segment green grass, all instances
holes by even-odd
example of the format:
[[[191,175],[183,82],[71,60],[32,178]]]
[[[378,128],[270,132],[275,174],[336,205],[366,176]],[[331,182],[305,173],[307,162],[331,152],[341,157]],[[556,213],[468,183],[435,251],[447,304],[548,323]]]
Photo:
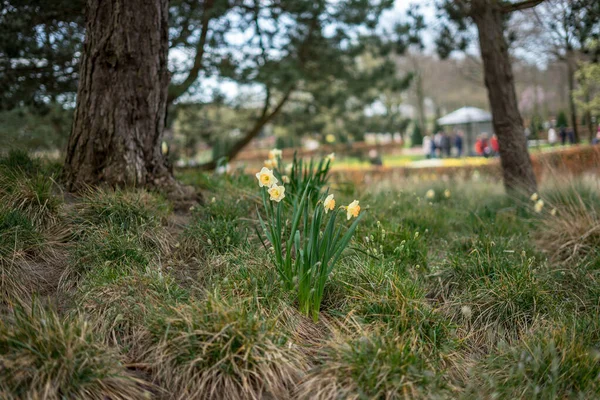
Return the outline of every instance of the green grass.
[[[163,383],[169,392],[178,398],[258,398],[268,395],[278,398],[288,398],[293,385],[307,368],[305,357],[294,344],[288,341],[287,337],[278,330],[273,320],[264,319],[248,310],[243,302],[236,304],[209,295],[200,302],[193,302],[189,305],[171,308],[157,315],[149,328],[156,344],[147,354],[148,361],[155,366],[153,371],[154,379]]]
[[[144,399],[148,392],[132,374],[119,362],[118,355],[102,344],[90,324],[80,317],[70,318],[63,318],[54,311],[45,309],[35,302],[31,308],[18,305],[14,310],[10,318],[0,321],[0,393],[3,398],[42,398],[46,399],[85,398],[94,399],[119,398]]]
[[[15,210],[19,210],[39,224],[43,224],[55,218],[62,201],[60,188],[56,181],[59,175],[55,168],[42,163],[38,160],[31,159],[25,153],[12,151],[6,157],[0,157],[0,206]]]
[[[534,399],[596,398],[600,395],[600,384],[597,379],[600,374],[600,360],[597,348],[586,342],[585,337],[591,332],[583,330],[576,331],[572,328],[543,329],[528,336],[523,342],[513,346],[502,345],[483,362],[485,382],[482,386],[489,395],[494,394],[502,398],[523,397]],[[481,386],[477,392],[481,395]]]
[[[404,399],[425,398],[441,391],[440,377],[435,374],[435,358],[429,358],[419,347],[414,337],[398,335],[395,331],[377,331],[358,338],[345,340],[341,343],[331,343],[318,358],[320,365],[314,368],[301,386],[299,398],[308,399],[374,398],[379,399]]]
[[[600,190],[595,181],[552,182],[539,189],[546,206],[537,214],[531,201],[506,197],[499,185],[481,182],[414,182],[367,188],[343,185],[332,188],[339,206],[359,198],[364,215],[353,238],[326,280],[318,322],[301,314],[296,296],[283,284],[257,234],[260,197],[255,177],[242,175],[222,176],[185,172],[181,178],[202,190],[206,202],[174,215],[175,207],[159,194],[138,190],[93,189],[76,196],[64,196],[58,178],[59,168],[18,152],[0,159],[0,341],[0,397],[9,399],[118,398],[207,398],[394,399],[497,398],[578,399],[599,397],[600,301]]]

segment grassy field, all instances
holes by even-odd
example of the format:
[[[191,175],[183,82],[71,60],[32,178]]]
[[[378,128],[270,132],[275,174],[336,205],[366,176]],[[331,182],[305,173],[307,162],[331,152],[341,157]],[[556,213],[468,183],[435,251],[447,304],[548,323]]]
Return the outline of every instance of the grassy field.
[[[258,215],[266,216],[255,176],[214,176],[188,172],[179,179],[200,189],[205,203],[182,211],[159,195],[140,190],[92,189],[78,196],[62,192],[59,165],[37,162],[18,152],[0,159],[0,399],[256,399],[588,399],[600,397],[600,192],[597,181],[579,179],[545,185],[538,194],[545,203],[507,197],[500,186],[476,181],[398,185],[396,190],[332,187],[339,205],[358,199],[363,210],[355,234],[327,278],[317,319],[300,314],[298,293],[283,284],[271,259],[274,249],[264,241]],[[345,210],[340,219],[341,233],[350,227]]]

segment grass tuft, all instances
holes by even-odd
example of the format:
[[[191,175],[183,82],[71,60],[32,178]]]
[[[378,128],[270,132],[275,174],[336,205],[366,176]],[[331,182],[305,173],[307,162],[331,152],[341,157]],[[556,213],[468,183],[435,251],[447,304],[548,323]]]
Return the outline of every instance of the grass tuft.
[[[359,338],[339,343],[333,343],[323,350],[319,365],[310,372],[299,388],[299,399],[405,399],[428,398],[441,387],[440,382],[436,376],[434,364],[419,348],[419,341],[409,335],[398,335],[392,331],[375,332]]]
[[[177,399],[197,398],[214,399],[251,399],[267,397],[278,398],[289,398],[294,386],[308,366],[301,351],[278,332],[273,322],[261,319],[258,315],[247,311],[244,303],[236,304],[228,303],[209,295],[202,303],[192,303],[186,306],[172,307],[149,328],[158,342],[147,354],[148,361],[153,367],[154,381],[162,386]]]
[[[597,398],[600,394],[600,384],[598,380],[600,373],[600,354],[579,336],[584,333],[565,328],[543,329],[531,335],[522,343],[516,346],[502,346],[484,362],[484,387],[487,394],[500,398],[564,399],[569,398]],[[473,390],[481,395],[481,387]]]
[[[111,226],[126,231],[135,231],[143,227],[157,227],[161,225],[171,211],[171,205],[162,196],[139,189],[134,190],[110,189],[91,189],[85,194],[83,202],[78,205],[75,221],[85,225],[100,226]]]
[[[18,152],[10,152],[8,156],[0,159],[0,204],[7,209],[19,210],[38,223],[44,224],[56,219],[56,214],[62,202],[58,195],[59,187],[55,181],[56,175],[44,171],[39,161],[31,159],[25,154]]]
[[[36,302],[31,308],[16,306],[11,317],[0,320],[0,394],[2,398],[57,399],[85,398],[90,399],[143,399],[148,397],[148,393],[136,378],[131,375],[118,360],[119,356],[103,346],[94,333],[91,325],[80,317],[63,319],[54,312],[43,308]]]
[[[535,257],[529,256],[516,241],[499,238],[495,240],[482,238],[474,240],[471,244],[471,248],[465,256],[456,251],[449,261],[448,266],[441,272],[442,298],[446,298],[448,307],[452,310],[453,321],[464,323],[473,340],[494,343],[499,339],[515,339],[530,326],[541,315],[551,307],[551,297],[543,274],[539,273],[543,266]]]

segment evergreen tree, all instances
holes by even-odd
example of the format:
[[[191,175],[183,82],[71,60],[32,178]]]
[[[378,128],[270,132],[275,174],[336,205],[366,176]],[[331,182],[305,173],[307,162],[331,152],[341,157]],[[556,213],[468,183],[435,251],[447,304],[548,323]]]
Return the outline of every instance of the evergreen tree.
[[[413,129],[411,135],[411,146],[418,146],[423,144],[423,137],[419,124],[415,122],[413,126]]]
[[[557,118],[556,124],[558,128],[568,127],[568,119],[566,114],[564,110],[561,110],[558,115]]]

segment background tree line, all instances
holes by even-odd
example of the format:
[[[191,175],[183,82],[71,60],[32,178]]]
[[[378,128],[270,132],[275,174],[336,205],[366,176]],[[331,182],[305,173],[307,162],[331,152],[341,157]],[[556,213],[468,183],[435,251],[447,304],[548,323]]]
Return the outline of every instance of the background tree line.
[[[270,123],[278,122],[300,133],[320,128],[319,116],[325,116],[351,129],[366,123],[361,111],[376,100],[392,110],[398,103],[398,96],[411,85],[421,88],[417,108],[422,107],[423,69],[415,60],[407,72],[399,68],[394,58],[410,49],[420,50],[424,19],[415,7],[389,30],[377,25],[382,12],[394,5],[392,0],[367,1],[249,0],[156,0],[152,2],[80,0],[49,3],[37,0],[3,0],[0,16],[0,90],[0,111],[36,112],[40,116],[50,116],[58,110],[76,110],[68,147],[65,170],[70,187],[102,181],[118,184],[162,185],[173,180],[159,147],[165,125],[176,116],[177,106],[187,102],[218,103],[220,93],[206,83],[229,82],[257,93],[250,104],[243,105],[244,125],[226,152],[232,158]],[[475,38],[479,44],[482,79],[486,84],[495,130],[499,137],[507,188],[535,189],[519,111],[509,44],[514,43],[516,31],[508,28],[514,14],[545,9],[563,11],[537,35],[555,46],[554,58],[564,60],[568,68],[570,116],[576,122],[575,57],[595,63],[598,53],[588,44],[598,39],[598,3],[588,0],[561,2],[534,0],[507,2],[496,0],[438,1],[439,26],[435,26],[437,52],[444,58],[456,51],[465,52]],[[390,113],[388,119],[381,118],[379,126],[401,126],[405,123]],[[420,131],[426,130],[422,112],[418,112]],[[206,166],[215,167],[215,159]]]

